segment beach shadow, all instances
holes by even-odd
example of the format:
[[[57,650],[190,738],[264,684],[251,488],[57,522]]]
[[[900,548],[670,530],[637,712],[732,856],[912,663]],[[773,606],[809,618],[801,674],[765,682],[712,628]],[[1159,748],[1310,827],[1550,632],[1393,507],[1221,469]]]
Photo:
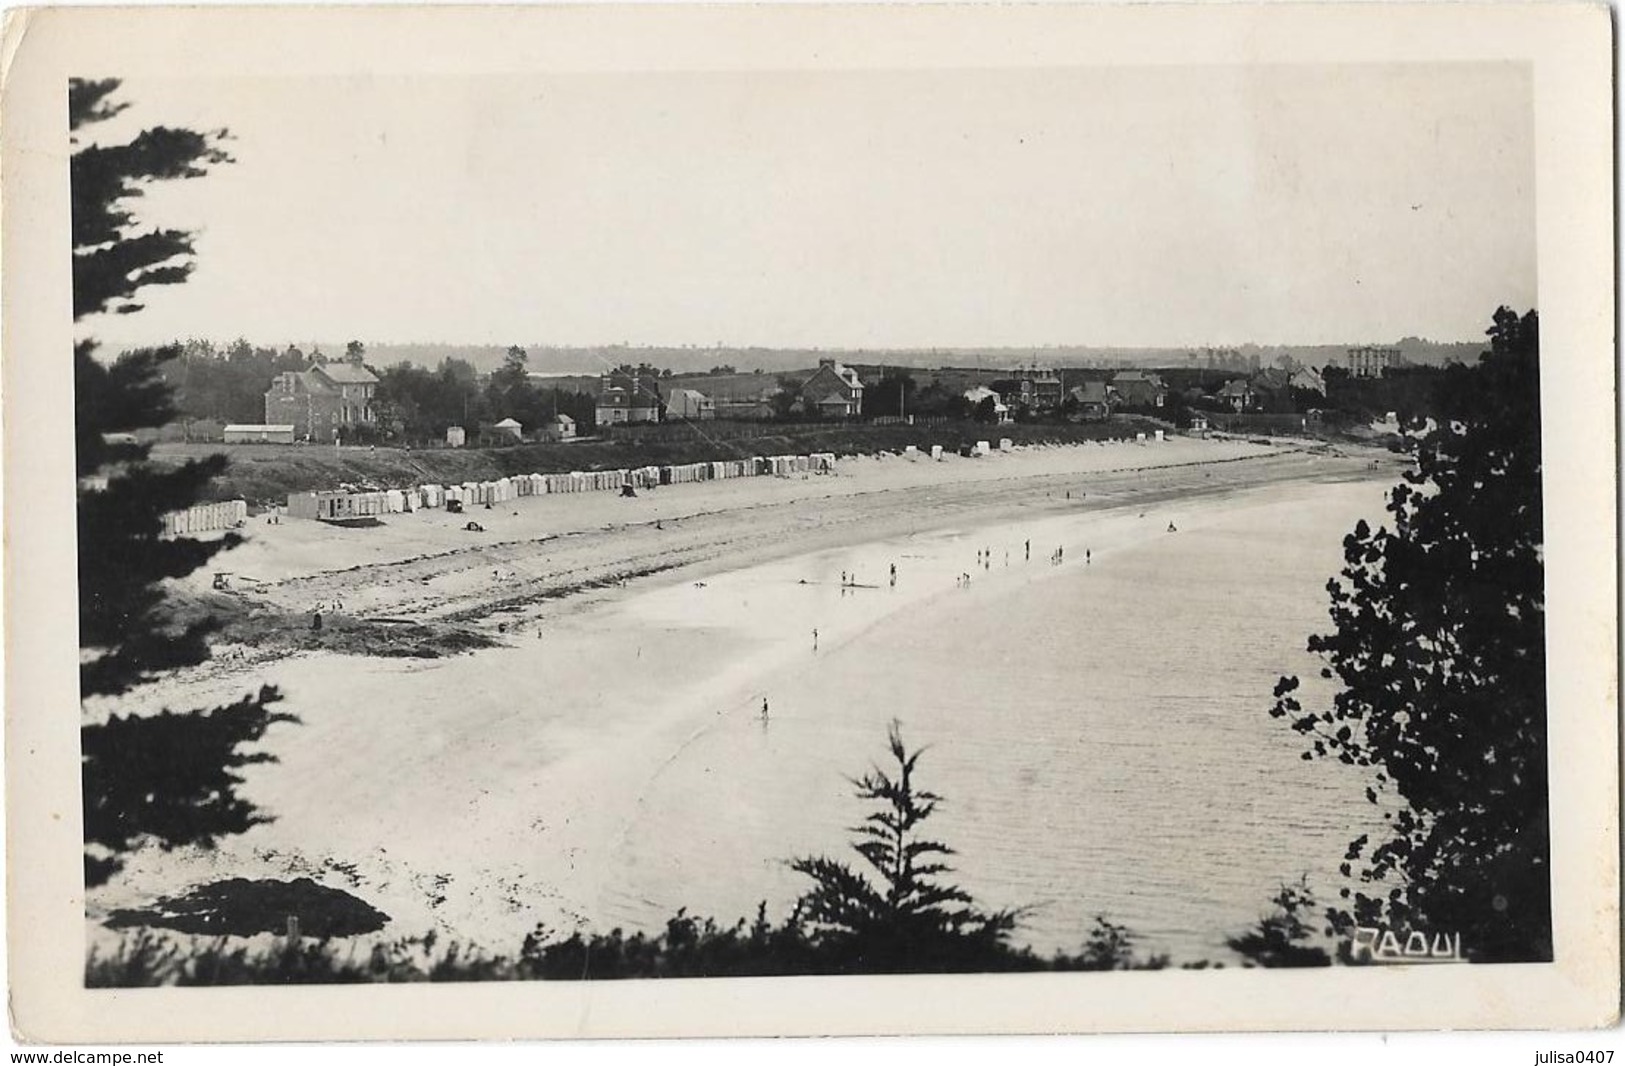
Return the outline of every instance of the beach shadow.
[[[202,886],[178,898],[162,898],[146,909],[117,909],[103,923],[110,928],[148,927],[169,929],[192,934],[250,936],[261,933],[285,933],[292,918],[303,936],[318,938],[350,936],[379,931],[391,918],[348,892],[323,886],[306,877],[290,881],[232,878]]]

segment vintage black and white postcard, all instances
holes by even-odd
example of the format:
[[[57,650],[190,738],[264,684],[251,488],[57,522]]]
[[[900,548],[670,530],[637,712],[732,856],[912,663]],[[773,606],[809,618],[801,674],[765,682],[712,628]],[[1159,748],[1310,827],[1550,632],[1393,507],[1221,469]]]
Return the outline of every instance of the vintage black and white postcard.
[[[1612,1023],[1619,995],[1611,30],[1606,7],[1553,4],[33,9],[11,13],[3,60],[8,894],[13,1023],[23,1039],[94,1041],[1298,1029],[1581,1028]]]

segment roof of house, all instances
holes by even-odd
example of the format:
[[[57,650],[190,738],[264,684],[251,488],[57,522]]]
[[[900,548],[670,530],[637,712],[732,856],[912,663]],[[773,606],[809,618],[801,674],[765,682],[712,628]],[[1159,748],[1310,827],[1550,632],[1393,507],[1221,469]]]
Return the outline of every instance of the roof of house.
[[[1002,399],[996,391],[985,386],[977,386],[967,390],[964,394],[965,399],[975,404],[979,404],[983,400],[990,397],[994,400],[996,409],[1004,406]]]
[[[345,362],[329,362],[313,369],[333,382],[339,384],[376,384],[379,380],[368,368],[360,364]]]
[[[552,422],[562,425],[575,425],[575,420],[569,415],[560,413],[552,417]]]
[[[855,393],[861,392],[863,385],[861,379],[856,371],[833,359],[825,359],[820,361],[819,367],[807,379],[803,386],[811,385],[826,369],[849,390]]]
[[[1104,403],[1109,401],[1112,392],[1106,382],[1092,379],[1084,381],[1081,385],[1071,388],[1068,394],[1082,403]]]
[[[1128,384],[1141,382],[1160,387],[1164,384],[1158,374],[1141,370],[1120,370],[1113,376],[1112,381],[1117,384]]]
[[[601,407],[652,408],[659,406],[659,396],[641,393],[631,393],[627,389],[617,386],[612,386],[604,390],[597,399],[596,406]]]
[[[269,432],[268,431],[291,432],[296,428],[291,424],[227,424],[224,428],[225,432],[238,431]]]
[[[313,369],[303,371],[286,371],[278,375],[278,380],[290,379],[296,383],[297,387],[294,391],[301,391],[317,394],[335,394],[337,390],[333,383],[317,374]],[[273,381],[271,388],[267,390],[268,393],[285,391],[276,388],[276,381]]]
[[[495,428],[515,428],[522,429],[522,424],[511,417],[507,417],[495,424]]]
[[[1253,391],[1248,382],[1242,379],[1234,379],[1229,381],[1218,391],[1217,395],[1226,397],[1243,396]]]
[[[683,388],[677,388],[670,391],[671,397],[675,398],[681,395],[687,402],[700,403],[709,402],[707,397],[696,390]]]

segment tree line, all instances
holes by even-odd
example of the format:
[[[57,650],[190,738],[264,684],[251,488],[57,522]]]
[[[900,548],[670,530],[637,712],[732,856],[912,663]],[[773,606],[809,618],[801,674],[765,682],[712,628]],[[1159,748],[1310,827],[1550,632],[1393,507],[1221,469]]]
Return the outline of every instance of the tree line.
[[[512,417],[532,433],[561,413],[575,420],[579,434],[593,432],[596,398],[592,393],[547,387],[528,378],[523,348],[510,348],[502,369],[482,376],[470,361],[446,356],[432,369],[403,361],[374,371],[380,380],[374,396],[376,427],[356,433],[357,441],[419,443],[443,440],[448,426],[464,426],[473,440],[479,427]],[[170,392],[175,420],[258,424],[265,420],[264,396],[274,379],[283,372],[307,370],[332,358],[315,346],[308,352],[295,345],[279,350],[239,338],[222,347],[206,339],[190,338],[161,348],[167,357],[157,363],[157,375]],[[351,340],[342,358],[365,358],[365,344]]]

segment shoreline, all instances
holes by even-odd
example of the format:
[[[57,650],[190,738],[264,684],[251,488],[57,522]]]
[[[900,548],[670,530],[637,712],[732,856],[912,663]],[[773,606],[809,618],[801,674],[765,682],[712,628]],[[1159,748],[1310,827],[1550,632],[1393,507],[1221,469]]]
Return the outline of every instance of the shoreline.
[[[1154,445],[1073,445],[1033,448],[982,459],[934,463],[889,456],[839,460],[835,475],[743,479],[668,487],[625,500],[606,494],[528,498],[473,512],[497,539],[469,544],[462,517],[433,510],[391,518],[389,526],[349,530],[296,519],[277,525],[250,524],[250,541],[221,560],[239,567],[226,594],[207,589],[207,574],[195,575],[175,590],[187,610],[223,618],[217,658],[187,674],[242,673],[292,655],[327,652],[385,658],[431,659],[506,644],[570,614],[612,602],[627,588],[652,588],[809,552],[1013,516],[1082,513],[1208,496],[1291,481],[1370,477],[1373,462],[1396,475],[1401,464],[1385,452],[1315,446],[1264,447],[1238,442],[1175,441]],[[324,633],[311,633],[311,612],[324,609]]]

